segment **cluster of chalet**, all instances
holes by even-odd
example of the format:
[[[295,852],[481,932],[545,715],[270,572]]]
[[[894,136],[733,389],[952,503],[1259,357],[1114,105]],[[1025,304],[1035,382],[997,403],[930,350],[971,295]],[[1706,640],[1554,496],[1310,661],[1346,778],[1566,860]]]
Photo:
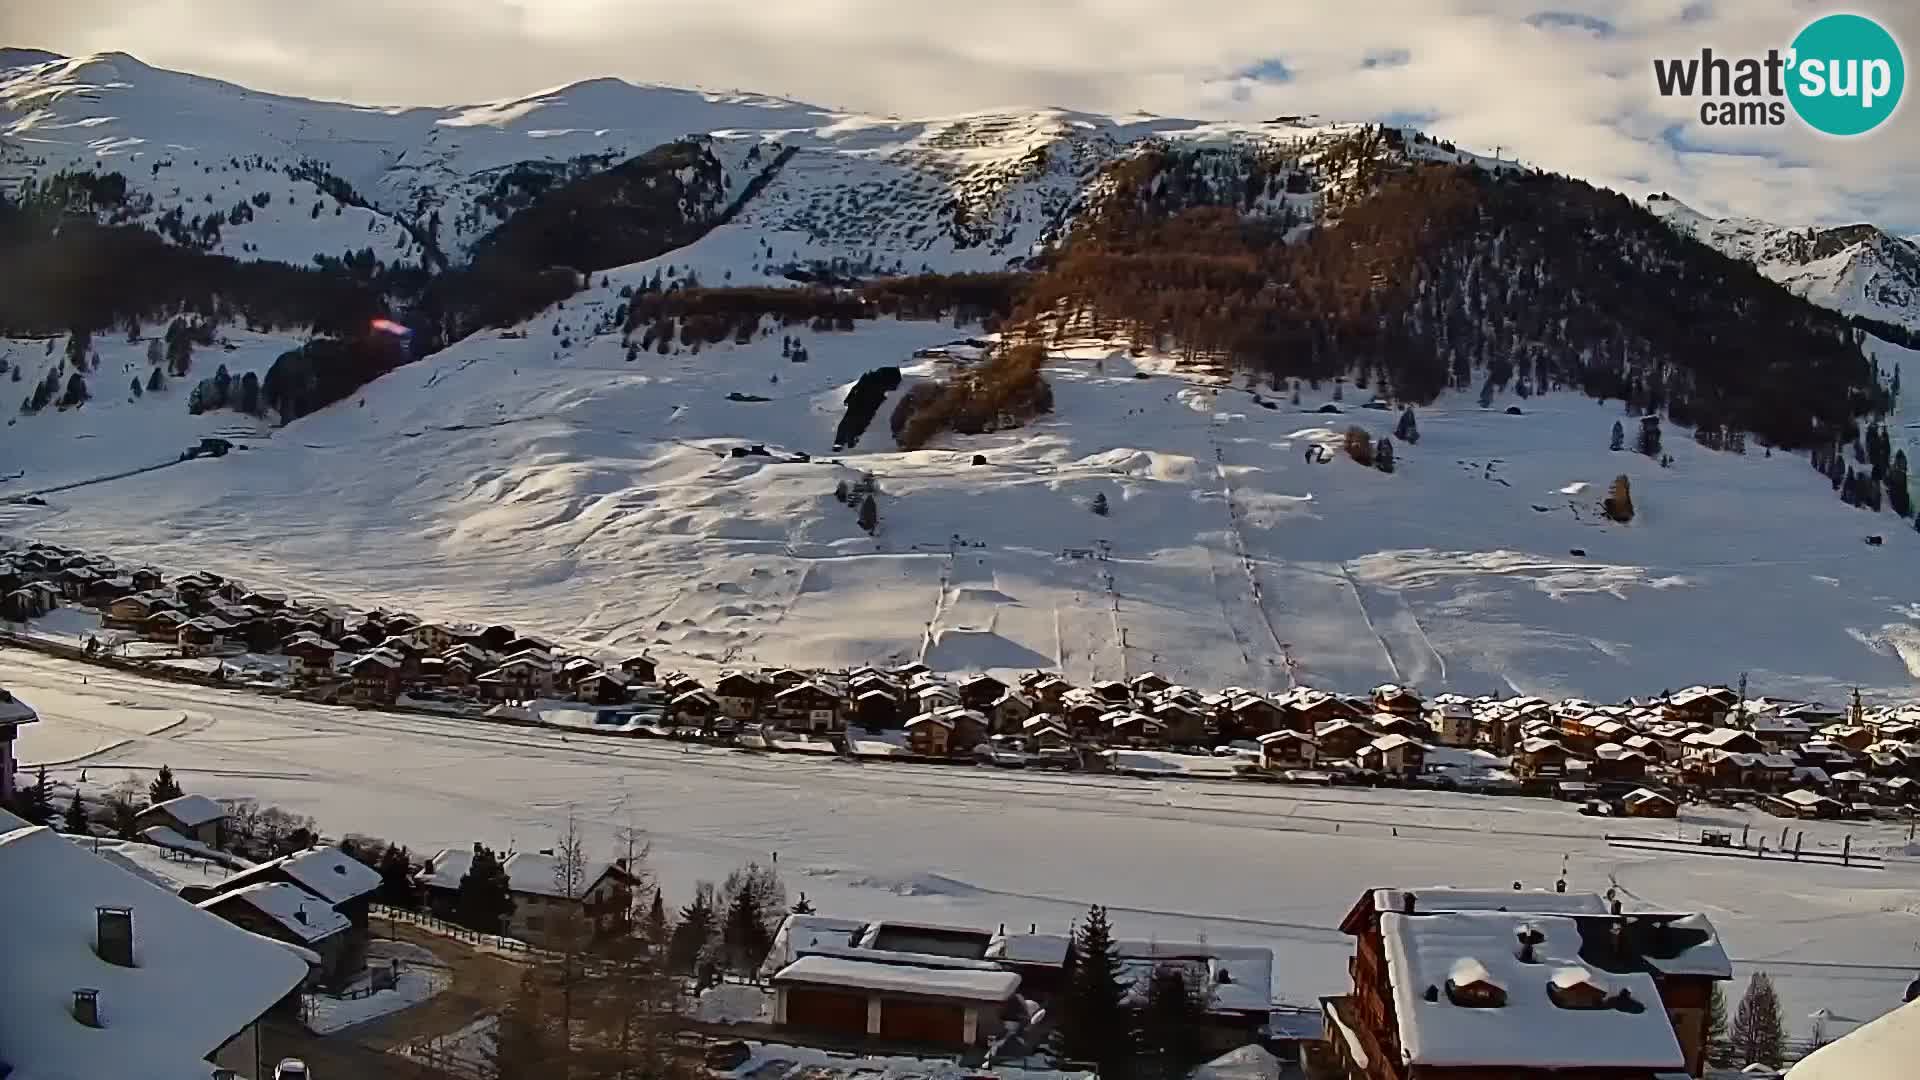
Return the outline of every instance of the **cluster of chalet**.
[[[37,618],[61,603],[96,609],[105,628],[156,643],[175,645],[182,657],[223,656],[245,652],[286,655],[291,685],[327,698],[366,704],[393,703],[402,693],[448,691],[482,700],[503,701],[562,696],[596,704],[614,705],[632,702],[656,676],[652,659],[637,655],[612,666],[557,650],[550,641],[522,634],[508,625],[458,626],[428,622],[404,612],[347,613],[331,606],[291,601],[283,594],[251,589],[238,581],[202,571],[169,579],[153,568],[123,569],[108,558],[38,542],[0,556],[0,615],[17,622]]]
[[[720,720],[817,733],[839,732],[851,725],[871,729],[905,728],[913,750],[931,756],[965,754],[988,742],[1041,754],[1082,746],[1199,748],[1288,732],[1311,733],[1334,721],[1348,721],[1362,744],[1337,756],[1358,758],[1391,771],[1418,770],[1420,741],[1433,735],[1422,721],[1418,697],[1403,714],[1373,716],[1378,710],[1368,701],[1302,688],[1276,694],[1236,687],[1211,692],[1176,684],[1154,672],[1079,687],[1056,673],[1035,671],[1010,682],[987,673],[954,678],[918,662],[884,668],[864,665],[849,672],[823,673],[790,669],[725,672],[710,688],[685,675],[665,678],[668,721],[697,726]],[[1332,742],[1343,744],[1348,735],[1334,730]]]
[[[1001,1040],[1050,1008],[1066,987],[1069,938],[1031,928],[1025,933],[892,921],[865,921],[796,914],[786,918],[759,973],[774,990],[773,1022],[796,1037],[816,1036],[838,1045],[849,1041],[958,1050]],[[1271,1015],[1273,954],[1270,949],[1197,942],[1115,940],[1127,1007],[1142,1006],[1152,974],[1170,968],[1181,971],[1205,1009],[1194,1035],[1212,1052],[1248,1045],[1261,1037]]]
[[[382,882],[377,872],[336,847],[314,847],[242,869],[221,881],[184,887],[180,896],[201,908],[239,926],[291,946],[310,963],[308,986],[330,990],[349,985],[366,970],[369,907]],[[226,839],[227,811],[222,805],[200,794],[187,794],[144,807],[134,821],[145,841],[174,850],[217,857]]]
[[[1619,904],[1591,893],[1439,889],[1370,889],[1342,921],[1341,929],[1356,939],[1349,994],[1323,999],[1327,1040],[1337,1074],[1352,1080],[1416,1080],[1446,1077],[1497,1077],[1507,1080],[1579,1077],[1583,1080],[1666,1080],[1704,1075],[1710,997],[1714,984],[1732,978],[1731,961],[1707,917],[1690,913],[1623,913]]]
[[[11,974],[0,980],[0,1077],[124,1077],[211,1078],[236,1075],[234,1067],[254,1076],[255,1025],[270,1013],[291,1008],[310,970],[309,951],[251,933],[86,850],[45,827],[34,827],[0,810],[0,926],[0,968]]]
[[[1442,694],[1433,701],[1435,738],[1446,745],[1480,747],[1511,758],[1513,774],[1521,780],[1579,785],[1659,783],[1673,789],[1741,794],[1786,817],[1835,817],[1912,803],[1920,791],[1920,712],[1909,708],[1865,709],[1857,696],[1845,710],[1817,703],[1744,697],[1727,687],[1694,686],[1656,698],[1609,706],[1572,699],[1554,703],[1539,698],[1467,699]]]

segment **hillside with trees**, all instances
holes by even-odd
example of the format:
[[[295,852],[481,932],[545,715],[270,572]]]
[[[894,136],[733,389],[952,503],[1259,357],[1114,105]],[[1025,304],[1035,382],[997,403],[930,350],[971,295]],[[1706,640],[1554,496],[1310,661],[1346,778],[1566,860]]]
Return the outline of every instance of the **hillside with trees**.
[[[1168,180],[1176,161],[1147,153],[1114,170],[1105,200],[1083,218],[1038,275],[1017,317],[1031,327],[1070,326],[1229,365],[1267,380],[1352,378],[1355,386],[1399,401],[1426,402],[1448,389],[1516,394],[1568,387],[1691,427],[1751,431],[1770,445],[1801,448],[1853,439],[1860,419],[1889,405],[1847,319],[1797,299],[1744,264],[1685,238],[1623,196],[1558,176],[1367,155],[1364,198],[1348,183],[1337,216],[1298,239],[1291,213],[1249,213],[1240,192]]]

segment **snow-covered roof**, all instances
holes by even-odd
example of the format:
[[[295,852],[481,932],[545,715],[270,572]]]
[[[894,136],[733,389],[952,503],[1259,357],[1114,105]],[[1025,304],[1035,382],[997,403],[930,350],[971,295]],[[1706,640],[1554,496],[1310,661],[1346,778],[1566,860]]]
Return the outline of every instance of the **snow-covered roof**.
[[[1265,1049],[1257,1045],[1247,1045],[1229,1052],[1197,1068],[1191,1075],[1192,1080],[1278,1080],[1283,1070],[1280,1061]]]
[[[985,955],[987,959],[1014,964],[1063,966],[1070,942],[1066,935],[1032,933],[1028,934],[999,934],[988,945]]]
[[[16,977],[0,978],[0,1054],[16,1080],[90,1080],[97,1077],[138,1077],[142,1080],[205,1080],[212,1072],[205,1058],[306,979],[308,965],[281,945],[213,916],[45,828],[28,826],[0,811],[0,901],[0,968]],[[136,967],[122,967],[102,961],[94,951],[98,906],[132,910]],[[74,989],[97,989],[102,1028],[81,1025],[70,1012]]]
[[[1914,1001],[1892,1011],[1815,1050],[1787,1071],[1787,1080],[1908,1080],[1913,1074],[1913,1062],[1920,1057],[1920,1001]]]
[[[1836,804],[1836,800],[1807,789],[1799,789],[1780,796],[1781,800],[1803,807],[1812,807],[1827,804]]]
[[[805,914],[788,914],[776,934],[760,972],[766,978],[794,960],[815,950],[849,948],[857,935],[866,928],[866,922]]]
[[[426,869],[416,877],[417,882],[424,886],[452,890],[458,889],[461,880],[471,870],[474,854],[472,848],[445,848],[428,860]]]
[[[551,897],[566,897],[567,891],[556,880],[560,860],[556,856],[540,852],[519,852],[507,858],[505,865],[511,891],[521,893]],[[610,862],[590,860],[583,864],[574,899],[582,896],[615,868]]]
[[[1124,969],[1133,975],[1141,993],[1156,967],[1171,961],[1197,960],[1205,963],[1204,987],[1208,995],[1208,1009],[1218,1012],[1267,1012],[1272,1006],[1272,973],[1274,958],[1271,948],[1194,942],[1115,940],[1114,950]]]
[[[199,907],[211,911],[227,903],[243,902],[269,917],[309,945],[350,928],[350,920],[320,898],[300,887],[282,882],[261,882],[223,893],[202,902]]]
[[[1638,803],[1653,800],[1659,800],[1670,803],[1677,802],[1672,797],[1651,789],[1642,787],[1636,789],[1625,796],[1622,802],[1631,803]]]
[[[1375,889],[1373,895],[1374,908],[1380,912],[1404,912],[1407,895],[1413,895],[1416,913],[1511,912],[1568,915],[1604,915],[1610,913],[1607,903],[1598,893],[1560,893],[1543,890],[1468,889],[1448,887],[1427,887],[1414,889]]]
[[[313,847],[260,865],[229,880],[229,884],[236,882],[246,884],[267,879],[277,868],[308,891],[331,904],[337,905],[375,891],[382,882],[378,872],[337,848],[329,847]]]
[[[779,971],[774,977],[777,983],[798,983],[991,1003],[1005,1002],[1016,993],[1020,985],[1020,976],[1011,972],[925,967],[915,965],[889,964],[824,955],[809,955],[800,958]]]
[[[15,726],[36,721],[38,717],[36,712],[32,707],[3,688],[0,688],[0,725]]]
[[[186,794],[176,798],[153,804],[146,808],[146,812],[159,811],[190,829],[226,817],[228,812],[211,798],[196,794]]]
[[[1382,930],[1403,1055],[1411,1065],[1551,1069],[1595,1068],[1681,1070],[1687,1065],[1651,974],[1594,972],[1580,957],[1582,937],[1574,919],[1549,915],[1484,912],[1405,916],[1390,911],[1382,916]],[[1548,995],[1552,979],[1582,968],[1610,994],[1609,1006],[1595,1009],[1563,1008]],[[1505,991],[1504,1003],[1493,1007],[1471,1007],[1454,1003],[1446,987],[1464,960]],[[1530,931],[1539,935],[1531,964],[1520,961],[1520,935]],[[1631,1004],[1612,1002],[1611,995],[1630,994]]]
[[[1408,746],[1417,747],[1421,745],[1416,740],[1398,733],[1382,736],[1373,740],[1367,749],[1380,753],[1385,753]]]
[[[1702,914],[1687,914],[1675,917],[1642,915],[1628,917],[1641,962],[1653,971],[1670,976],[1701,976],[1729,980],[1733,974],[1732,962],[1709,919]]]

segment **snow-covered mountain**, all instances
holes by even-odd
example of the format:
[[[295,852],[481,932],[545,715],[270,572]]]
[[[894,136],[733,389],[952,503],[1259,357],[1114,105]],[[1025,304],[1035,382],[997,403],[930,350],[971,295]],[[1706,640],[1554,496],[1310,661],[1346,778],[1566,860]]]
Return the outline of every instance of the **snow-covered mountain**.
[[[1920,333],[1920,236],[1903,238],[1869,224],[1821,228],[1791,228],[1752,218],[1713,219],[1666,195],[1651,196],[1647,207],[1682,232],[1712,246],[1730,256],[1752,263],[1765,275],[1812,302],[1851,315],[1859,315]]]
[[[1920,535],[1896,518],[1846,510],[1800,456],[1714,453],[1672,433],[1672,467],[1606,448],[1617,411],[1542,379],[1524,401],[1503,379],[1490,410],[1452,390],[1420,414],[1422,437],[1391,475],[1318,454],[1356,424],[1379,438],[1395,419],[1363,386],[1308,386],[1299,404],[1179,362],[1177,349],[1063,328],[1046,343],[1054,413],[1027,427],[945,439],[904,454],[878,429],[849,449],[834,446],[850,388],[874,368],[900,367],[904,387],[967,369],[979,330],[936,321],[757,319],[741,334],[628,339],[625,293],[657,281],[783,285],[828,274],[1000,271],[1044,250],[1150,146],[1182,161],[1133,195],[1180,204],[1198,187],[1214,202],[1302,223],[1338,214],[1374,165],[1359,125],[1235,124],[1038,110],[907,121],[839,114],[786,100],[597,81],[485,106],[383,109],[289,99],[151,67],[120,53],[78,59],[0,52],[0,182],[16,189],[72,171],[126,176],[133,220],[174,224],[209,251],[297,263],[367,248],[385,265],[462,261],[524,240],[522,225],[583,190],[646,236],[594,265],[588,288],[524,320],[476,333],[281,428],[232,411],[187,413],[192,381],[262,374],[306,335],[226,324],[193,356],[191,377],[135,393],[161,326],[135,325],[93,335],[89,403],[14,417],[0,432],[0,495],[40,494],[47,506],[0,502],[0,527],[354,603],[387,603],[447,618],[500,619],[608,651],[650,647],[671,664],[845,664],[919,657],[946,669],[1061,667],[1081,677],[1158,670],[1195,684],[1285,686],[1290,654],[1302,679],[1351,689],[1387,679],[1444,688],[1617,696],[1752,672],[1757,690],[1837,695],[1844,686],[1903,688],[1920,679],[1920,619],[1905,588]],[[17,393],[66,370],[65,334],[0,341]],[[873,477],[881,522],[870,537],[834,490]],[[1641,513],[1626,527],[1598,515],[1600,495],[1624,473]],[[247,452],[170,465],[184,446],[212,434],[242,442]],[[1497,165],[1403,132],[1392,154]],[[1885,370],[1916,353],[1874,342]]]

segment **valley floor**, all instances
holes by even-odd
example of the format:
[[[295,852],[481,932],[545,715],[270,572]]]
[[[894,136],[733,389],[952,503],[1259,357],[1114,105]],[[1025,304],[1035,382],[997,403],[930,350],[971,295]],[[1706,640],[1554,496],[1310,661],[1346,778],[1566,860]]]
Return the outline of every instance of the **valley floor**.
[[[36,704],[43,721],[22,731],[18,754],[29,766],[43,762],[62,796],[76,782],[92,795],[168,763],[191,792],[249,798],[315,816],[330,835],[355,832],[391,837],[420,851],[480,841],[523,849],[548,846],[569,815],[580,820],[595,849],[611,853],[616,829],[630,825],[647,831],[653,865],[672,903],[747,860],[777,860],[790,889],[825,913],[986,926],[1033,923],[1062,932],[1091,903],[1108,904],[1123,935],[1266,945],[1277,950],[1276,993],[1304,1004],[1345,987],[1350,943],[1333,928],[1364,888],[1391,884],[1550,885],[1564,871],[1573,890],[1621,889],[1631,909],[1704,910],[1720,929],[1742,975],[1764,969],[1776,979],[1796,1034],[1816,1008],[1864,1021],[1895,1006],[1912,971],[1920,898],[1920,862],[1908,857],[1902,828],[1807,821],[1808,843],[1888,852],[1886,871],[1752,863],[1608,848],[1607,828],[1667,833],[1671,826],[1586,819],[1565,804],[1421,792],[1299,789],[826,761],[604,739],[314,705],[158,682],[8,649],[0,658],[0,681]],[[1743,825],[1738,813],[1688,813],[1681,828]],[[1755,814],[1755,835],[1777,832],[1783,822]]]

